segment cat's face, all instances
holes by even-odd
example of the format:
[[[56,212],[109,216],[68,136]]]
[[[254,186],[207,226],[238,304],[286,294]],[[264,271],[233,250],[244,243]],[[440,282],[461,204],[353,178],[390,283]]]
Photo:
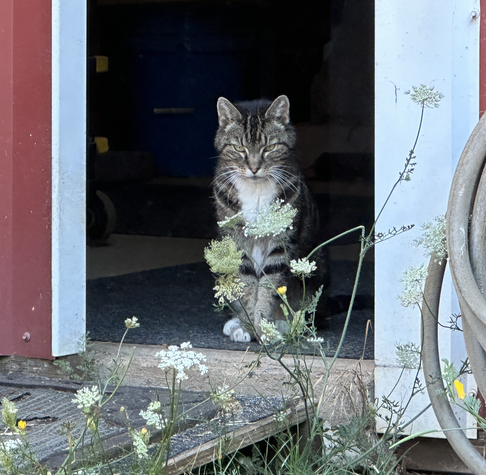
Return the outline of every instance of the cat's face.
[[[277,182],[289,167],[288,162],[291,158],[291,151],[295,144],[295,132],[289,121],[289,102],[286,96],[280,96],[273,103],[267,102],[255,102],[238,104],[236,107],[225,98],[220,98],[217,104],[219,127],[215,139],[215,146],[220,156],[220,170],[232,179],[259,180],[274,178]]]

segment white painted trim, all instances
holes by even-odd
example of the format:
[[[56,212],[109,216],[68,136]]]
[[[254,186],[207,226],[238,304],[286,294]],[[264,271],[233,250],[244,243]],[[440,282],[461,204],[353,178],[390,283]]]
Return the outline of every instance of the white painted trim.
[[[86,235],[85,229],[86,203],[86,79],[87,57],[87,9],[86,2],[77,0],[52,0],[52,355],[56,357],[77,352],[79,339],[85,334],[86,318]]]
[[[420,139],[416,152],[416,166],[411,181],[400,184],[377,226],[378,233],[403,225],[416,224],[413,230],[375,246],[375,394],[379,398],[388,394],[395,385],[402,370],[396,362],[395,344],[412,342],[420,346],[421,323],[419,309],[402,307],[397,297],[403,291],[399,280],[408,267],[427,263],[422,250],[414,248],[411,243],[420,233],[420,226],[446,211],[451,180],[462,149],[479,117],[479,22],[471,13],[479,11],[479,0],[447,0],[440,2],[376,0],[375,11],[375,211],[379,210],[396,178],[414,141],[421,110],[404,92],[415,86],[429,85],[444,94],[439,108],[426,110]],[[459,363],[466,356],[462,334],[440,328],[440,357]],[[452,313],[457,313],[456,301],[449,273],[447,273],[442,291],[440,319],[446,325]],[[412,389],[415,373],[407,371],[391,398],[401,403],[406,401]],[[434,413],[430,410],[411,427],[411,432],[439,428]],[[428,402],[428,396],[415,397],[407,413],[410,418],[418,413]],[[467,380],[468,390],[472,389],[473,381]]]

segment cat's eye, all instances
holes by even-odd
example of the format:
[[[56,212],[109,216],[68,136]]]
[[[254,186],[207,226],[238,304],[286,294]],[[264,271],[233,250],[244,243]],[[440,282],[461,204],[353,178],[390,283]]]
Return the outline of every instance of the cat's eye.
[[[265,147],[265,152],[271,152],[275,150],[277,146],[276,144],[273,144]]]
[[[239,145],[233,145],[233,146],[236,151],[242,153],[240,152],[245,152],[245,148],[243,146]]]

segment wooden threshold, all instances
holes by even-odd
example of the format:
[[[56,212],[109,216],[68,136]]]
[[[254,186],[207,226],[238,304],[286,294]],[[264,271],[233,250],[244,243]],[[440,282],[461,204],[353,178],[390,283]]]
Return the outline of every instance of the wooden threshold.
[[[193,449],[188,450],[169,460],[167,467],[167,475],[177,475],[183,473],[187,473],[194,469],[210,463],[217,459],[242,449],[248,446],[269,438],[282,430],[282,425],[276,422],[274,416],[268,416],[266,418],[250,423],[231,434],[226,434],[224,442],[221,438],[212,440]],[[290,428],[297,426],[306,422],[307,418],[304,405],[300,404],[291,411],[287,418],[286,426]]]

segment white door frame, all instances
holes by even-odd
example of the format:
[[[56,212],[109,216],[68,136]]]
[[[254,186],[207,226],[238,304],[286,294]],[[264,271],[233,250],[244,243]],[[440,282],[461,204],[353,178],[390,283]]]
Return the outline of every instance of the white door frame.
[[[85,335],[86,326],[86,127],[87,17],[87,2],[78,0],[52,0],[52,355],[56,357],[79,352],[79,339]]]
[[[396,360],[395,345],[412,342],[419,346],[421,326],[420,313],[417,308],[403,307],[397,297],[402,291],[400,279],[406,268],[428,262],[421,249],[414,248],[410,243],[419,236],[421,225],[446,212],[448,196],[453,173],[462,150],[479,117],[479,0],[448,0],[441,2],[414,0],[399,2],[392,0],[376,0],[375,7],[375,213],[379,211],[413,144],[420,117],[420,108],[404,92],[422,84],[433,87],[444,95],[439,109],[426,109],[422,131],[416,152],[416,167],[410,181],[399,184],[376,229],[382,232],[403,225],[416,224],[413,230],[377,245],[375,251],[375,397],[388,396],[402,372]],[[440,328],[440,357],[458,363],[466,357],[462,333]],[[452,313],[460,313],[449,274],[446,274],[441,301],[441,322],[446,325]],[[413,387],[415,371],[406,371],[391,398],[402,404],[407,400]],[[412,432],[439,427],[431,409],[410,428]],[[429,403],[428,395],[416,396],[407,413],[411,418]],[[468,389],[474,384],[471,379]]]

